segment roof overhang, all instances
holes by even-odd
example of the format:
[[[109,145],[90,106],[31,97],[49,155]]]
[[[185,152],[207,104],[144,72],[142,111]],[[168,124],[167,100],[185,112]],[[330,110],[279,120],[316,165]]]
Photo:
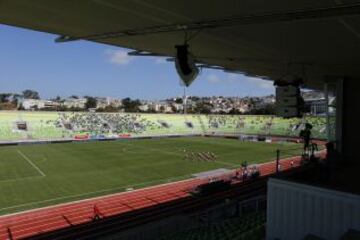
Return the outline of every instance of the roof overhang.
[[[34,0],[30,1],[18,0],[0,0],[0,23],[61,35],[57,42],[73,41],[82,39],[144,51],[161,56],[175,56],[175,46],[184,42],[185,35],[191,38],[190,44],[192,53],[199,62],[231,71],[243,72],[248,75],[277,80],[286,74],[302,77],[308,87],[319,87],[324,80],[334,77],[351,76],[360,76],[360,3],[352,0],[291,0],[275,0],[269,1],[257,0],[199,1],[137,0],[80,0],[74,1],[52,0]]]

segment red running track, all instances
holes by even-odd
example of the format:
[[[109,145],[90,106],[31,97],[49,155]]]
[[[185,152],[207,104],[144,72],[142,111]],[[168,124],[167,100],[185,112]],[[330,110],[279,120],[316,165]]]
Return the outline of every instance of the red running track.
[[[156,205],[160,203],[164,203],[190,196],[189,190],[201,184],[208,182],[208,179],[190,179],[188,180],[165,184],[146,188],[130,192],[119,193],[105,196],[42,208],[15,214],[0,217],[0,240],[13,239],[21,239],[43,233],[45,233],[92,221],[94,216],[94,207],[95,204],[102,217],[107,217],[122,214],[133,210],[140,209]],[[300,166],[300,157],[295,157],[286,159],[280,161],[281,171]],[[276,170],[275,162],[270,162],[259,165],[260,175],[265,177],[274,174]],[[229,178],[235,176],[235,170],[234,173],[222,176],[222,178]]]

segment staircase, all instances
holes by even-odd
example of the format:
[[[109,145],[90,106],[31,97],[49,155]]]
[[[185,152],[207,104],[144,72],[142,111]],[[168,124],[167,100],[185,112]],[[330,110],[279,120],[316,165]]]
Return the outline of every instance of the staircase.
[[[199,121],[201,128],[203,134],[206,134],[207,133],[205,125],[200,115],[197,115],[197,117]]]

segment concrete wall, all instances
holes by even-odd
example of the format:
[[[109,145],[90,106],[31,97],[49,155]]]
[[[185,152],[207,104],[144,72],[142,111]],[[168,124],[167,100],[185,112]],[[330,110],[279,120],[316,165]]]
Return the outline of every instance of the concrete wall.
[[[267,228],[266,239],[271,240],[277,239],[280,240],[298,240],[302,239],[308,234],[313,234],[319,237],[329,240],[338,240],[349,228],[360,230],[360,196],[331,190],[277,179],[270,179],[268,183],[267,218]]]
[[[356,162],[360,164],[360,146],[359,148],[360,140],[360,106],[359,102],[360,98],[360,76],[358,79],[350,78],[344,80],[343,85],[343,97],[342,120],[337,124],[341,125],[342,131],[342,149],[343,155],[346,161],[351,162]]]

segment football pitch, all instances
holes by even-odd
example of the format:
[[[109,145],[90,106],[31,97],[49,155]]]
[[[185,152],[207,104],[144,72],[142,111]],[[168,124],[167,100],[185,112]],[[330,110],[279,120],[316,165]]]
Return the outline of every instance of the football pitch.
[[[287,143],[242,142],[237,140],[217,138],[186,137],[188,138],[167,138],[94,142],[28,145],[16,146],[0,146],[0,215],[66,202],[88,198],[118,192],[124,191],[128,188],[138,189],[148,186],[190,178],[192,174],[220,168],[232,169],[240,166],[245,160],[249,164],[266,162],[275,160],[275,152],[277,148],[283,151],[282,157],[300,154],[301,146]],[[217,157],[215,161],[194,161],[185,159],[186,152],[213,152]]]

